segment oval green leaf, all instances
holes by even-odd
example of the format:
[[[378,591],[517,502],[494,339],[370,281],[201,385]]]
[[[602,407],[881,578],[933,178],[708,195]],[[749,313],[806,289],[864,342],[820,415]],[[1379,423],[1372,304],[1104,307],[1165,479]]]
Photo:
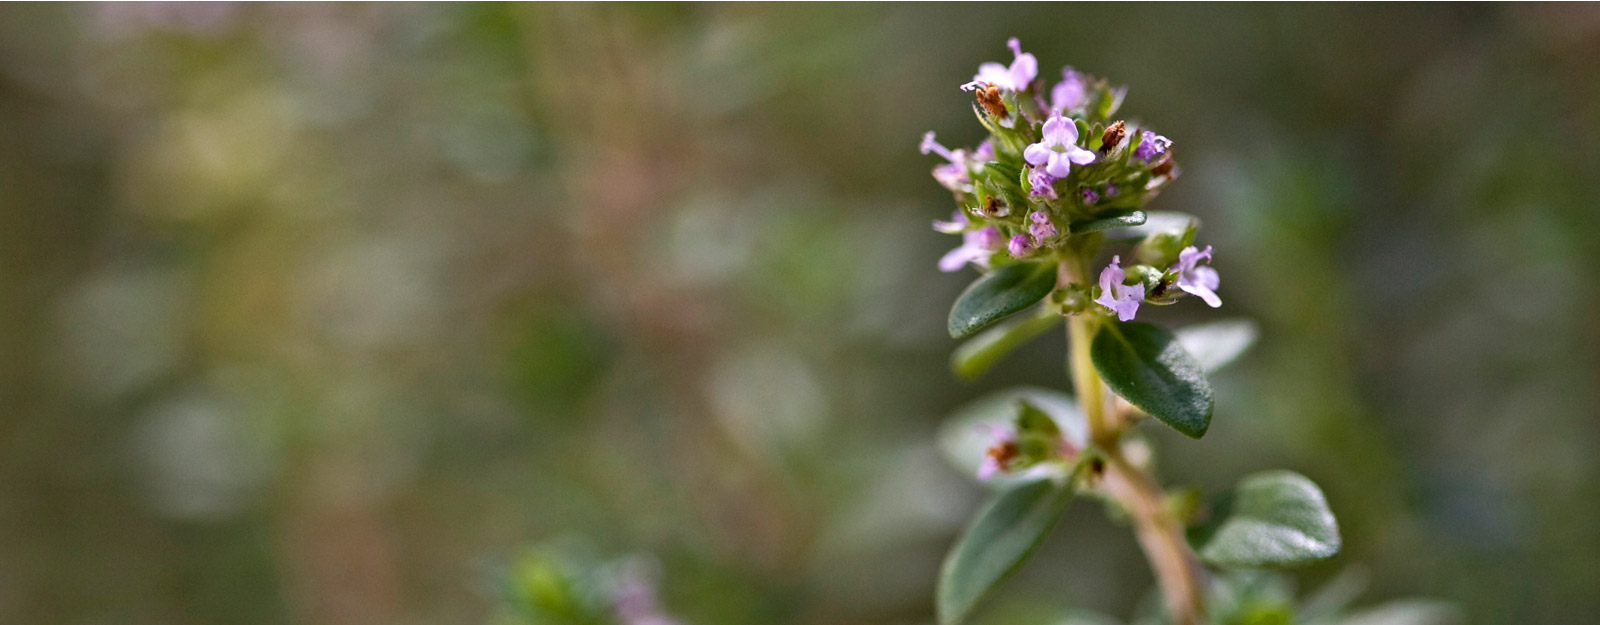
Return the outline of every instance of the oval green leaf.
[[[953,305],[948,320],[948,330],[953,339],[967,336],[1007,316],[1032,306],[1047,296],[1054,287],[1056,279],[1055,267],[1049,263],[1035,262],[1008,265],[984,275],[967,287]]]
[[[1148,220],[1145,212],[1141,210],[1132,210],[1130,211],[1117,211],[1096,216],[1092,219],[1072,223],[1069,230],[1073,235],[1119,228],[1143,225]]]
[[[1200,365],[1173,335],[1160,327],[1148,323],[1106,321],[1096,333],[1091,345],[1091,355],[1094,366],[1111,389],[1137,407],[1191,438],[1201,438],[1208,429],[1213,409],[1212,391]]]
[[[1036,387],[1014,387],[985,395],[958,408],[942,426],[938,437],[939,447],[953,467],[964,475],[974,477],[992,440],[987,433],[988,426],[1007,426],[1017,416],[1019,401],[1025,401],[1049,415],[1068,440],[1081,447],[1087,445],[1087,421],[1071,396],[1058,391]],[[1002,472],[989,480],[985,485],[996,488],[1008,487],[1028,478]]]
[[[1054,527],[1073,494],[1069,480],[1041,479],[1022,484],[998,494],[985,505],[946,558],[941,568],[936,595],[937,618],[941,625],[953,625],[966,619],[979,602],[1021,566]]]
[[[1185,232],[1191,225],[1198,227],[1198,218],[1188,214],[1171,211],[1147,211],[1144,223],[1136,226],[1117,229],[1105,235],[1108,240],[1139,240],[1159,232]]]
[[[1350,614],[1337,621],[1337,625],[1456,625],[1466,621],[1465,615],[1459,607],[1449,602],[1438,600],[1414,598],[1398,600]]]
[[[1216,566],[1237,567],[1272,567],[1300,565],[1331,557],[1339,551],[1341,542],[1338,526],[1321,490],[1305,476],[1282,470],[1257,473],[1244,478],[1233,491],[1225,495],[1214,504],[1211,521],[1190,531],[1190,537],[1201,559]]]
[[[977,378],[1013,351],[1038,335],[1059,325],[1063,318],[1059,313],[1047,307],[1035,314],[1008,321],[987,330],[967,341],[954,351],[951,358],[951,369],[958,376],[968,380]]]
[[[1254,321],[1242,318],[1233,318],[1187,326],[1176,331],[1176,338],[1195,359],[1205,371],[1214,372],[1231,363],[1251,347],[1258,337],[1260,330]]]

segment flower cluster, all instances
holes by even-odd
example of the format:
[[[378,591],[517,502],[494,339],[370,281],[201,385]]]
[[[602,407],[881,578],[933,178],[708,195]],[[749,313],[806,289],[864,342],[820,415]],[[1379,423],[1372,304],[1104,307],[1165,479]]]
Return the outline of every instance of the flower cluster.
[[[936,231],[962,235],[962,244],[939,260],[939,269],[950,273],[970,264],[985,272],[1015,262],[1057,262],[1066,247],[1096,244],[1112,229],[1139,226],[1147,217],[1142,208],[1179,175],[1170,139],[1133,121],[1115,118],[1127,90],[1070,67],[1062,68],[1060,81],[1050,86],[1039,75],[1038,59],[1025,51],[1014,37],[1006,43],[1014,56],[1010,64],[984,63],[960,89],[975,95],[974,112],[990,135],[973,149],[949,149],[937,142],[932,131],[924,135],[920,150],[946,160],[933,169],[933,177],[953,194],[960,208],[950,221],[934,222]],[[1192,246],[1193,228],[1187,231],[1163,230],[1149,234],[1133,264],[1125,267],[1119,254],[1098,273],[1098,284],[1081,284],[1104,313],[1125,321],[1133,319],[1143,303],[1166,304],[1187,293],[1216,308],[1219,275],[1210,265],[1211,249]]]
[[[1145,211],[1149,202],[1180,175],[1171,139],[1137,121],[1116,117],[1126,90],[1068,66],[1054,85],[1041,78],[1037,59],[1012,38],[1010,64],[986,63],[960,88],[974,97],[973,112],[987,133],[975,149],[948,149],[926,134],[921,151],[944,158],[932,173],[959,205],[951,220],[934,222],[937,231],[963,237],[961,245],[938,261],[947,273],[971,265],[983,272],[952,304],[946,326],[952,338],[972,337],[951,355],[952,372],[968,380],[982,374],[1010,353],[1057,325],[1067,325],[1070,396],[1048,388],[1026,387],[1000,391],[962,408],[941,437],[947,456],[995,491],[943,562],[936,592],[939,623],[968,623],[977,603],[1051,531],[1061,507],[1078,494],[1096,495],[1134,527],[1161,589],[1165,613],[1148,616],[1175,625],[1260,621],[1263,614],[1287,623],[1293,603],[1274,613],[1203,566],[1250,569],[1297,565],[1337,555],[1340,542],[1338,526],[1315,483],[1285,470],[1248,475],[1230,496],[1253,502],[1247,514],[1221,505],[1202,509],[1198,491],[1164,491],[1154,474],[1153,447],[1135,428],[1147,417],[1195,440],[1206,435],[1216,406],[1207,374],[1228,363],[1249,345],[1257,331],[1247,320],[1230,320],[1173,332],[1137,315],[1148,305],[1167,305],[1192,296],[1213,308],[1221,306],[1212,246],[1195,244],[1198,219],[1178,213]]]

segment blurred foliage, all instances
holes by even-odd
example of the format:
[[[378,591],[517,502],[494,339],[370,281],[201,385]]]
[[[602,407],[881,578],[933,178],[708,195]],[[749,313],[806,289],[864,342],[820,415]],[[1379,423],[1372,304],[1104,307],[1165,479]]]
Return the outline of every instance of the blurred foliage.
[[[525,543],[580,531],[609,553],[652,552],[661,562],[662,603],[689,623],[927,623],[938,562],[979,495],[935,451],[936,424],[951,409],[1004,383],[1063,387],[1060,345],[1031,345],[974,384],[951,381],[944,314],[969,277],[933,270],[947,240],[927,227],[949,204],[915,147],[923,130],[972,128],[958,85],[1016,34],[1033,53],[1130,85],[1129,104],[1175,141],[1188,170],[1154,207],[1200,214],[1217,249],[1228,313],[1260,321],[1261,346],[1216,379],[1217,414],[1204,446],[1158,429],[1166,479],[1217,490],[1256,469],[1287,466],[1321,483],[1342,524],[1345,553],[1295,576],[1314,588],[1355,562],[1371,571],[1370,601],[1417,594],[1457,601],[1475,623],[1576,623],[1600,613],[1597,392],[1600,308],[1585,273],[1600,264],[1600,12],[1588,5],[1074,5],[259,5],[155,3],[0,7],[0,596],[0,623],[484,623],[495,609],[499,574]],[[1130,538],[1082,506],[1007,588],[992,614],[1134,613],[1151,580]]]

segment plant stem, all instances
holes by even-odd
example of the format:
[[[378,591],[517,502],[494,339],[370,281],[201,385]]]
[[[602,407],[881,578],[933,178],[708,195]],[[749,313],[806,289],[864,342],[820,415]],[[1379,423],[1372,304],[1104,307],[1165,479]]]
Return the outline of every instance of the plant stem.
[[[1168,511],[1165,494],[1150,472],[1128,461],[1122,452],[1120,442],[1126,423],[1117,417],[1114,407],[1115,396],[1106,389],[1092,361],[1091,342],[1101,320],[1096,315],[1078,314],[1069,318],[1068,331],[1070,356],[1069,367],[1076,395],[1087,419],[1090,441],[1104,452],[1105,464],[1100,483],[1107,493],[1127,510],[1134,523],[1136,536],[1162,591],[1168,611],[1175,625],[1198,625],[1203,622],[1204,612],[1202,597],[1204,572],[1184,536],[1184,526]],[[1058,281],[1090,285],[1086,251],[1069,249],[1058,270]]]
[[[1149,562],[1164,596],[1168,611],[1175,625],[1199,625],[1203,620],[1204,611],[1202,597],[1203,570],[1184,536],[1184,526],[1167,510],[1165,494],[1147,471],[1140,470],[1126,460],[1119,452],[1108,452],[1103,484],[1106,491],[1127,509],[1134,522],[1136,537]]]

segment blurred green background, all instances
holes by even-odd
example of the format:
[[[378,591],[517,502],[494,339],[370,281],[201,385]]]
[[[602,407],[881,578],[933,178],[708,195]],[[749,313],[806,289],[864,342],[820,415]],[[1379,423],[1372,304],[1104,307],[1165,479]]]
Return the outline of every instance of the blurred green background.
[[[1186,175],[1152,207],[1201,215],[1223,279],[1224,315],[1259,319],[1263,340],[1240,364],[1220,375],[1212,433],[1197,444],[1155,427],[1166,481],[1220,489],[1254,469],[1290,467],[1322,483],[1344,528],[1345,553],[1295,575],[1308,588],[1356,566],[1372,580],[1366,602],[1416,594],[1458,601],[1474,623],[1581,623],[1600,615],[1600,349],[1600,311],[1591,272],[1600,262],[1600,12],[1594,5],[261,5],[105,5],[0,7],[0,622],[65,624],[486,623],[497,610],[497,573],[522,545],[580,536],[604,554],[654,553],[668,610],[697,625],[928,623],[936,566],[981,493],[940,459],[933,442],[941,417],[964,401],[1014,382],[1064,386],[1060,340],[1041,341],[975,384],[948,375],[944,313],[972,273],[939,274],[933,263],[954,241],[928,228],[953,207],[915,146],[929,128],[955,146],[981,138],[960,85],[1016,35],[1053,80],[1064,63],[1131,87],[1124,109],[1174,138]],[[1027,615],[1075,605],[1127,615],[1151,583],[1132,538],[1093,505],[1079,505],[989,613]],[[1188,303],[1157,312],[1163,322],[1217,318]]]

